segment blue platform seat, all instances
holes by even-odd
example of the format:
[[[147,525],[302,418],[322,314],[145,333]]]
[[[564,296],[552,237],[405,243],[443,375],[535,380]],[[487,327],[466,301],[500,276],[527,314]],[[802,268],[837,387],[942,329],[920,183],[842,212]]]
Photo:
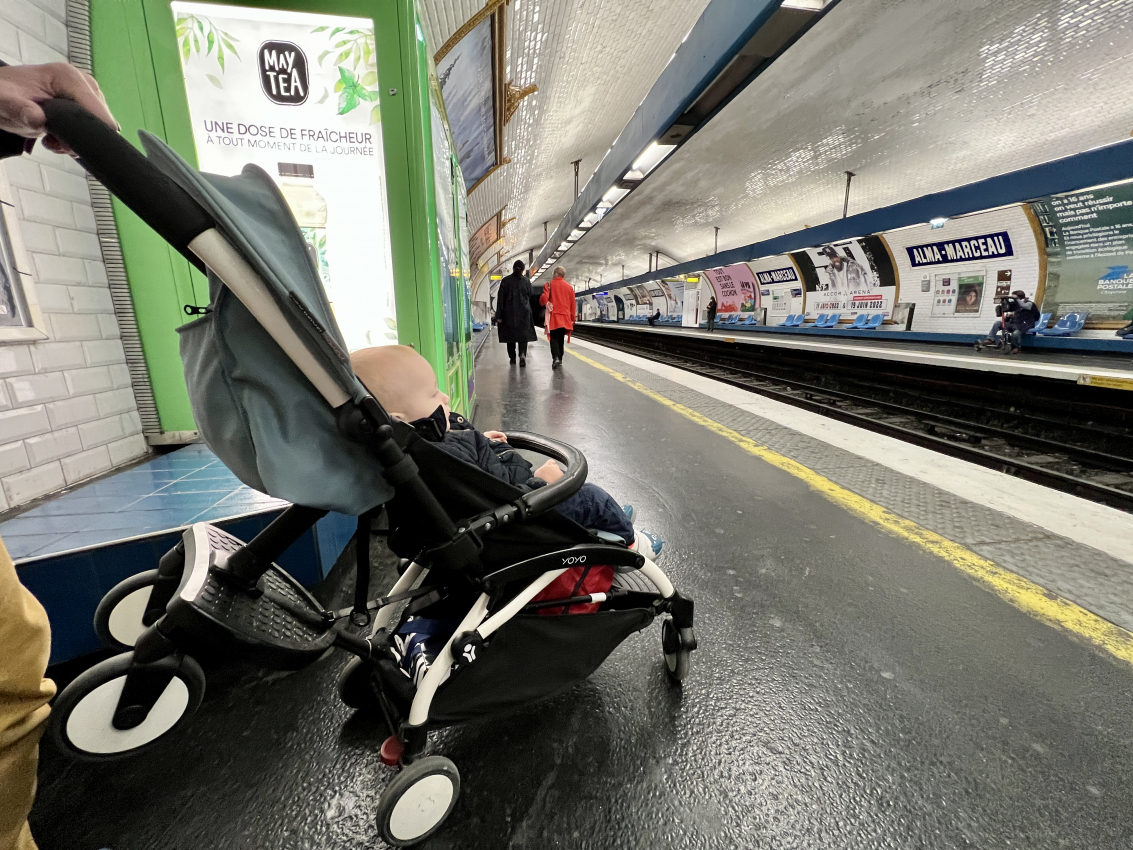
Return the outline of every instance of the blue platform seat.
[[[1038,335],[1063,337],[1072,335],[1080,331],[1083,327],[1088,316],[1088,312],[1071,312],[1059,318],[1059,319],[1053,327],[1038,331]]]
[[[866,325],[866,329],[878,329],[881,325],[884,319],[884,314],[879,313],[870,317]]]
[[[753,312],[752,314],[750,314],[743,320],[742,324],[748,325],[752,325],[756,324],[756,316]]]
[[[829,315],[827,320],[823,327],[829,329],[836,328],[839,324],[841,317],[841,313],[833,313]]]
[[[859,313],[851,324],[847,326],[847,329],[864,329],[869,321],[869,316],[863,313]]]
[[[795,314],[789,314],[785,319],[785,320],[777,324],[778,327],[793,327],[796,316]]]
[[[829,314],[823,313],[818,315],[815,321],[812,325],[809,325],[809,327],[824,327],[828,319]]]
[[[737,324],[741,315],[737,313],[732,313],[729,317],[726,322],[728,324]]]
[[[1048,312],[1041,314],[1039,319],[1034,328],[1027,331],[1027,334],[1033,334],[1040,333],[1047,328],[1052,314]]]

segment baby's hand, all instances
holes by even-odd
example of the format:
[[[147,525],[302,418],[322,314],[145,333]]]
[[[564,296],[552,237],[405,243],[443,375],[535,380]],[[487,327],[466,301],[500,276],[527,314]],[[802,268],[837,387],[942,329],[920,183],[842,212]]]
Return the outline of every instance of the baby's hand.
[[[563,477],[563,471],[554,460],[547,460],[540,468],[535,471],[534,476],[543,480],[550,484],[554,483]]]
[[[493,441],[507,442],[507,435],[500,431],[491,430],[483,432],[484,436]]]

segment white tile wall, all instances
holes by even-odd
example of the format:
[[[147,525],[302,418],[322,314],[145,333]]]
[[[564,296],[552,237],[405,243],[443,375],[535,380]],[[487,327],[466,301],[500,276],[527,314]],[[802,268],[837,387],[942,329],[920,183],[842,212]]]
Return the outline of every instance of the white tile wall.
[[[898,301],[916,303],[912,329],[919,332],[976,334],[988,331],[995,320],[995,294],[997,271],[1007,269],[1012,271],[1012,289],[1022,289],[1033,298],[1038,284],[1039,268],[1039,251],[1033,229],[1021,206],[1015,206],[950,220],[942,228],[931,229],[928,224],[883,234],[894,258],[900,282]],[[913,268],[905,248],[909,246],[1007,231],[1011,238],[1014,257],[967,261],[960,263]],[[983,269],[987,274],[980,314],[976,316],[932,316],[933,292],[922,292],[921,281],[926,275],[930,281],[930,290],[936,275],[961,272],[970,269]]]
[[[0,162],[11,188],[4,200],[14,205],[26,254],[24,285],[33,289],[42,311],[48,339],[33,343],[6,344],[0,341],[0,510],[15,506],[102,473],[147,453],[112,305],[83,170],[70,160],[37,148],[35,154]],[[64,0],[0,0],[0,59],[15,65],[64,60],[67,48]]]

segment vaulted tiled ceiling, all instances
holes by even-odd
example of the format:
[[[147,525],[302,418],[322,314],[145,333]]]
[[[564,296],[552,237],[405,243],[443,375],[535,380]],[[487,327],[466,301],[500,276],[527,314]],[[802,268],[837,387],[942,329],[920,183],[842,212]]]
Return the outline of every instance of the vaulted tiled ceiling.
[[[585,183],[705,7],[705,0],[511,0],[507,10],[507,77],[520,86],[535,83],[539,91],[525,99],[505,129],[504,153],[513,161],[489,176],[469,197],[469,222],[473,231],[506,204],[505,218],[515,218],[504,230],[506,251],[515,253],[543,245],[543,221],[549,221],[552,230],[573,201],[574,179],[572,161],[581,159],[579,185]],[[419,7],[432,49],[437,49],[485,4],[476,0],[422,0]]]
[[[561,259],[576,287],[606,283],[647,270],[649,252],[657,250],[679,262],[711,253],[718,226],[721,251],[836,219],[842,215],[845,171],[854,171],[849,212],[857,213],[1128,138],[1133,125],[1133,0],[844,0],[624,200]]]

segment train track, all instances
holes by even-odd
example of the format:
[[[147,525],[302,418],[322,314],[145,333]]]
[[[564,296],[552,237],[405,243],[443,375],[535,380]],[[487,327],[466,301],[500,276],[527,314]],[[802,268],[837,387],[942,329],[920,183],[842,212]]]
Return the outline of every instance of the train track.
[[[1103,391],[1085,395],[1089,388],[1065,387],[1047,379],[1027,379],[1005,388],[1003,375],[919,367],[913,375],[905,366],[847,356],[838,363],[818,362],[807,353],[691,338],[674,334],[637,332],[579,324],[574,333],[607,346],[699,374],[875,432],[885,434],[1024,479],[1133,513],[1133,418],[1126,393]]]

